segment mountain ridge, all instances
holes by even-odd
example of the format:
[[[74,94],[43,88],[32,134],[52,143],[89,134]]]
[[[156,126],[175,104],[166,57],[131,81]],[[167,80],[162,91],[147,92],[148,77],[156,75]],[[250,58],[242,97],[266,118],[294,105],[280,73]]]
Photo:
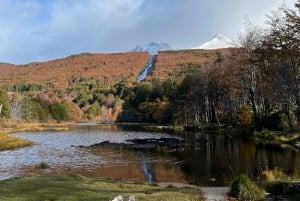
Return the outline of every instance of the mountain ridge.
[[[159,51],[172,50],[174,49],[167,43],[163,43],[149,42],[149,43],[142,45],[137,45],[133,50],[132,48],[131,52],[147,52],[151,55],[157,55]]]
[[[191,48],[192,49],[202,49],[207,50],[220,49],[229,48],[233,48],[238,46],[233,40],[227,37],[222,34],[218,33],[220,34],[217,34],[209,40],[201,45],[200,46]]]

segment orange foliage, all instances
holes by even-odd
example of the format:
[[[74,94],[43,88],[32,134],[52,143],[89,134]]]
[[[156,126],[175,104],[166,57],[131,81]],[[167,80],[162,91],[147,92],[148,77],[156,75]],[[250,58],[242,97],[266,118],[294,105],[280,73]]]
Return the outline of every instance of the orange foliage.
[[[43,86],[51,85],[56,89],[62,89],[66,88],[71,80],[75,78],[92,78],[96,80],[105,81],[108,86],[112,86],[121,81],[128,81],[132,82],[136,81],[138,75],[143,69],[146,64],[149,57],[148,53],[133,53],[111,54],[86,54],[73,55],[63,59],[52,60],[54,61],[31,63],[26,65],[22,65],[0,64],[0,71],[1,75],[0,80],[0,85],[12,85],[21,83],[32,84],[39,84]]]
[[[193,68],[199,69],[203,71],[208,70],[202,68],[202,64],[209,62],[215,61],[217,57],[217,54],[227,55],[230,54],[230,49],[221,49],[217,50],[189,50],[171,51],[159,52],[153,75],[153,78],[163,79],[172,78],[177,80],[184,77],[187,73],[181,73],[192,69]]]

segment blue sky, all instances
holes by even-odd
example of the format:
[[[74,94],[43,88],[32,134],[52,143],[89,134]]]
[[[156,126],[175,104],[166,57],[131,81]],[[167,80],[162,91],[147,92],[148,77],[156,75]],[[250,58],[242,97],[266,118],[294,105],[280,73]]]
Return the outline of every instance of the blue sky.
[[[99,52],[103,53],[116,52],[124,52],[134,48],[137,44],[144,44],[152,41],[169,43],[173,48],[182,49],[198,46],[219,33],[236,40],[239,32],[243,32],[245,15],[254,24],[263,26],[267,15],[284,3],[291,8],[297,0],[168,0],[1,0],[0,5],[0,62],[5,62],[17,64],[23,64],[38,61],[44,61],[68,56],[74,54],[85,52]]]

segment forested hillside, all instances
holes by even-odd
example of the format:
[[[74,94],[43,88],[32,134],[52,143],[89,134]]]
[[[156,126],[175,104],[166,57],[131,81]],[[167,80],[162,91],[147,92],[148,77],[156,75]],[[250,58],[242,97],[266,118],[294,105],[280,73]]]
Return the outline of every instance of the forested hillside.
[[[67,88],[78,79],[83,78],[88,78],[96,81],[103,86],[110,87],[120,82],[125,82],[127,81],[131,83],[134,81],[145,65],[149,56],[145,53],[134,53],[112,54],[96,54],[84,53],[77,55],[73,55],[63,59],[59,59],[51,61],[38,63],[32,63],[25,65],[18,65],[4,64],[0,65],[1,78],[0,79],[0,85],[4,86],[17,88],[27,84],[37,85],[43,88],[54,88],[58,90]]]
[[[7,111],[10,111],[5,118],[29,121],[45,121],[53,119],[58,120],[84,120],[115,121],[121,114],[124,102],[124,93],[142,84],[137,81],[138,75],[142,72],[150,56],[146,53],[95,54],[83,53],[85,54],[73,55],[64,59],[60,59],[52,61],[23,65],[1,64],[0,67],[1,74],[0,83],[2,90],[7,92],[5,96],[9,103]],[[160,59],[155,66],[155,74],[149,77],[147,83],[152,82],[149,80],[161,79],[165,80],[172,79],[179,83],[189,71],[194,71],[200,68],[202,63],[206,61],[213,60],[217,55],[215,51],[193,50],[195,51],[184,51],[164,53],[159,53],[165,58],[164,54],[171,55],[164,59]],[[165,72],[177,72],[176,78],[172,73]]]
[[[268,18],[267,29],[263,30],[249,23],[246,29],[246,33],[240,37],[241,47],[236,48],[213,50],[187,50],[159,52],[153,71],[143,82],[137,82],[137,78],[145,66],[150,56],[145,53],[99,54],[84,54],[71,56],[67,58],[43,63],[35,63],[19,66],[0,64],[0,84],[3,90],[0,101],[6,99],[8,103],[1,102],[2,111],[0,115],[7,118],[19,119],[27,121],[66,120],[86,120],[136,122],[177,125],[201,128],[207,125],[249,127],[257,129],[266,128],[276,130],[287,130],[292,131],[299,130],[300,112],[300,32],[299,1],[294,9],[280,8]]]

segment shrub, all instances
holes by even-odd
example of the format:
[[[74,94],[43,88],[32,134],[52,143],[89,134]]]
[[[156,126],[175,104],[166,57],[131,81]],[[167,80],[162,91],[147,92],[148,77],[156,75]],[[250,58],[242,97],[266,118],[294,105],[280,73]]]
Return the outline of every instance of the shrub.
[[[241,175],[239,176],[233,180],[230,186],[230,195],[236,198],[240,201],[259,201],[264,200],[265,196],[265,191],[259,188],[248,176],[244,175]]]
[[[40,101],[33,99],[29,98],[25,98],[23,101],[22,106],[22,118],[24,118],[26,120],[32,120],[45,121],[47,118],[48,113],[47,108],[47,106],[42,104]]]
[[[100,115],[101,110],[100,106],[97,102],[93,104],[92,104],[89,109],[88,112],[88,117],[89,119],[93,119],[98,116]]]
[[[35,164],[35,168],[42,169],[46,169],[50,167],[48,164],[49,163],[47,163],[43,161],[43,162],[40,163],[36,165]]]
[[[61,102],[63,103],[54,103],[54,104],[50,106],[50,111],[51,115],[53,118],[54,119],[58,121],[64,121],[68,120],[68,112],[69,108],[67,103],[65,102]]]

